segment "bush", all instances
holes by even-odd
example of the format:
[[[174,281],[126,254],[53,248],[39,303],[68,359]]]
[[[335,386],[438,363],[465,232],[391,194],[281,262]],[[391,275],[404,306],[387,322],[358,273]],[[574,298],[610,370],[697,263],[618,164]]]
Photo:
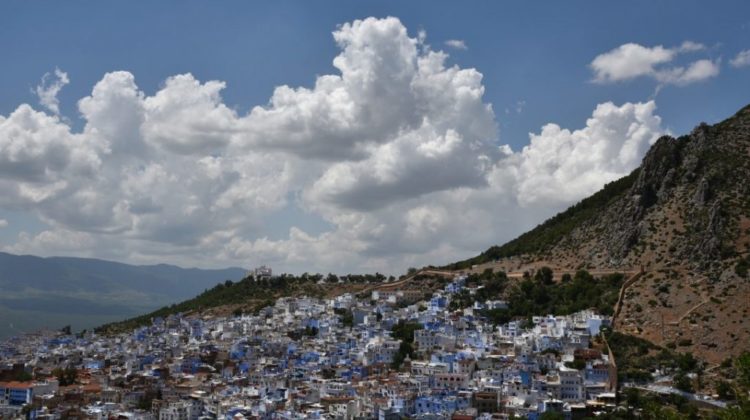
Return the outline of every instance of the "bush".
[[[692,383],[689,377],[684,373],[680,372],[674,376],[673,381],[674,387],[679,390],[686,392],[693,392],[693,388]]]
[[[746,257],[748,258],[741,259],[735,266],[735,273],[739,276],[745,278],[749,277],[748,276],[748,271],[750,268],[750,257]]]

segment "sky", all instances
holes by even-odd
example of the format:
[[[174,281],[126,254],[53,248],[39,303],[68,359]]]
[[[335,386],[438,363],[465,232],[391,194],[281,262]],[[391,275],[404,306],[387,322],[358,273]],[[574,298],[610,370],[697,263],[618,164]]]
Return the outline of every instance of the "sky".
[[[268,2],[62,2],[0,2],[0,37],[4,40],[0,71],[0,251],[22,254],[96,257],[138,264],[165,263],[203,267],[271,265],[277,272],[402,273],[409,267],[454,262],[515,237],[636,168],[651,144],[662,135],[684,135],[701,122],[716,123],[750,103],[750,4],[743,1],[638,1],[619,4],[596,2],[387,2]]]

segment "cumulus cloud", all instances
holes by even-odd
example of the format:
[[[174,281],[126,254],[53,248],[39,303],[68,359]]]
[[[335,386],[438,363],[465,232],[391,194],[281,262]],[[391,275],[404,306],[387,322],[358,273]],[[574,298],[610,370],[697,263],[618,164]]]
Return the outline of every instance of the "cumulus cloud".
[[[8,221],[4,219],[0,219],[0,228],[4,228],[8,226]]]
[[[0,184],[10,187],[14,184],[20,189],[24,185],[17,182],[26,182],[39,185],[44,182],[64,181],[62,173],[72,176],[84,176],[92,174],[101,163],[96,145],[83,136],[72,134],[69,127],[57,117],[36,111],[24,103],[7,117],[0,116],[0,174],[2,178]]]
[[[137,88],[134,75],[124,71],[114,71],[106,74],[93,88],[90,96],[84,97],[78,101],[78,108],[86,123],[84,130],[84,135],[97,141],[110,150],[113,156],[124,158],[128,156],[145,156],[145,146],[141,133],[141,126],[145,120],[145,113],[144,94]]]
[[[228,142],[237,120],[236,114],[221,102],[220,91],[226,87],[224,82],[212,81],[202,84],[189,74],[170,77],[166,82],[164,87],[155,95],[146,99],[144,103],[146,119],[142,128],[145,141],[179,154],[197,154],[204,155],[221,150]]]
[[[78,104],[83,124],[79,131],[52,110],[45,114],[23,103],[7,116],[0,116],[0,208],[32,212],[45,227],[39,233],[22,232],[15,243],[1,247],[9,252],[98,256],[138,262],[170,262],[194,265],[271,264],[281,271],[382,271],[395,273],[411,265],[447,262],[508,239],[634,168],[650,143],[663,131],[654,103],[600,104],[582,128],[565,128],[550,123],[530,135],[530,145],[516,152],[500,143],[494,110],[485,100],[480,71],[447,64],[447,53],[430,49],[424,31],[412,37],[397,18],[369,18],[340,25],[332,35],[341,52],[332,60],[337,73],[318,76],[311,87],[278,86],[267,103],[242,114],[225,105],[220,94],[227,86],[221,81],[200,81],[190,74],[173,75],[155,92],[142,92],[133,74],[123,71],[108,72]],[[298,222],[293,212],[302,212],[326,228]],[[693,78],[702,71],[688,67],[676,77]],[[269,233],[269,225],[284,225],[282,232]],[[698,46],[685,44],[680,48],[698,50]]]
[[[57,97],[58,94],[65,85],[69,84],[69,79],[67,73],[56,68],[53,73],[47,73],[42,77],[41,82],[36,88],[35,91],[41,105],[50,111],[54,114],[59,114],[59,101]]]
[[[445,45],[451,48],[459,50],[467,50],[468,46],[466,45],[465,41],[456,39],[452,39],[445,41]]]
[[[744,50],[739,52],[735,57],[730,60],[730,63],[733,67],[738,68],[743,67],[750,66],[750,49]]]
[[[306,198],[322,206],[320,210],[337,229],[314,236],[296,228],[292,229],[288,238],[276,240],[234,238],[223,246],[223,254],[234,257],[261,255],[281,257],[283,262],[289,264],[317,255],[316,260],[332,270],[346,270],[350,261],[357,261],[362,269],[383,270],[387,267],[396,267],[453,261],[459,256],[469,256],[488,245],[508,240],[565,207],[595,192],[606,183],[626,175],[636,168],[649,145],[665,132],[657,115],[655,102],[628,103],[618,106],[608,102],[597,106],[583,128],[570,130],[549,123],[538,133],[530,133],[531,143],[520,151],[514,152],[507,146],[499,148],[486,173],[484,185],[439,190],[394,201],[385,206],[361,209],[357,200],[331,203],[328,197],[317,196],[319,185],[314,185]],[[345,180],[357,177],[342,177],[341,184],[328,180],[329,170],[317,181],[348,192],[357,191]],[[378,197],[378,188],[361,183],[353,183],[362,190],[361,198],[367,203],[366,190]]]
[[[627,43],[595,57],[590,66],[594,74],[593,82],[598,83],[609,83],[620,82],[642,77],[650,77],[663,84],[686,85],[714,77],[719,74],[720,66],[719,60],[700,59],[685,66],[667,65],[674,61],[678,55],[705,50],[704,45],[686,40],[682,45],[672,48],[666,48],[660,45],[652,47],[647,47],[634,43]]]
[[[598,190],[603,184],[625,176],[640,164],[640,160],[648,148],[664,131],[661,126],[661,119],[653,113],[656,107],[653,101],[643,103],[627,103],[619,107],[610,102],[598,105],[584,128],[572,131],[551,123],[544,126],[540,133],[530,133],[530,143],[517,156],[518,199],[521,205],[560,203],[570,203],[589,195]]]
[[[720,60],[713,61],[706,59],[702,59],[691,63],[686,67],[675,67],[663,70],[656,73],[656,79],[661,82],[667,84],[672,84],[682,86],[704,80],[718,75],[720,71]]]

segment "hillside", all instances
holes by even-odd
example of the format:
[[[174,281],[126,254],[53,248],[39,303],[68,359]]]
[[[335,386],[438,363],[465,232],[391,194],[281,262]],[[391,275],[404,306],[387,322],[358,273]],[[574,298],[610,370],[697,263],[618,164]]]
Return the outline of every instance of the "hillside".
[[[253,313],[264,307],[272,305],[279,298],[296,296],[329,297],[349,293],[359,293],[382,287],[386,288],[395,286],[403,282],[408,282],[409,278],[396,282],[384,283],[385,277],[381,275],[351,275],[339,277],[330,274],[326,277],[320,274],[295,276],[283,274],[271,280],[256,280],[252,277],[246,277],[237,282],[228,281],[219,284],[194,297],[175,304],[165,306],[151,312],[125,320],[111,323],[97,327],[96,332],[107,334],[129,331],[134,328],[151,324],[152,319],[179,313],[186,314],[198,314],[202,316],[227,315],[243,313]]]
[[[187,269],[165,264],[145,266],[139,266],[94,259],[58,257],[42,258],[28,255],[22,256],[0,253],[0,290],[4,291],[0,297],[0,339],[18,332],[47,327],[57,328],[70,324],[75,329],[88,328],[104,323],[152,310],[160,306],[192,297],[204,290],[228,279],[238,279],[244,277],[245,269],[235,268],[213,270]]]
[[[621,310],[616,321],[617,329],[668,347],[692,351],[713,363],[750,348],[750,323],[748,303],[750,299],[750,280],[748,276],[750,240],[750,105],[723,122],[710,126],[702,123],[688,135],[677,138],[664,136],[655,143],[644,158],[640,167],[628,176],[605,186],[602,190],[505,245],[492,247],[477,257],[450,265],[448,268],[481,271],[485,269],[522,270],[547,265],[557,270],[570,270],[582,267],[597,270],[644,271],[625,291]]]

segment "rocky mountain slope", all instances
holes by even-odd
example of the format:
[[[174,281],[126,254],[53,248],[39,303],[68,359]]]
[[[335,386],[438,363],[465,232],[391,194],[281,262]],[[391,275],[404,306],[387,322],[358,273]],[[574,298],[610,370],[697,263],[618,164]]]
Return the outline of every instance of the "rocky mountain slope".
[[[653,145],[640,166],[631,175],[607,185],[604,189],[506,245],[491,248],[477,257],[454,264],[450,268],[463,269],[474,266],[475,270],[513,266],[517,269],[547,265],[559,270],[583,267],[602,270],[643,271],[626,289],[616,325],[618,329],[666,346],[691,351],[713,363],[750,348],[750,279],[748,274],[750,243],[750,105],[730,118],[713,126],[701,124],[688,135],[677,138],[664,136]]]

